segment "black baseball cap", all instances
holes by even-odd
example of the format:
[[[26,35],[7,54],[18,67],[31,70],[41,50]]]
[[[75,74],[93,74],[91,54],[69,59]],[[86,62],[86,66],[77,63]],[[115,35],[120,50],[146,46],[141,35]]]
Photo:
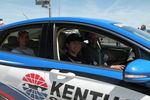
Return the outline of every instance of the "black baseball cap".
[[[82,37],[77,34],[73,33],[74,34],[71,34],[67,37],[66,42],[66,43],[70,43],[72,41],[78,41],[83,42],[83,41]]]

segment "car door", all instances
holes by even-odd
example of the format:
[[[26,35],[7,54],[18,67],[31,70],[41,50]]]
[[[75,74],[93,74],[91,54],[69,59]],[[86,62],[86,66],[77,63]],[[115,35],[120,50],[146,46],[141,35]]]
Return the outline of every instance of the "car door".
[[[92,68],[85,66],[79,65],[65,64],[60,65],[62,66],[57,65],[60,67],[65,67],[64,69],[55,68],[55,70],[51,70],[50,73],[50,81],[52,84],[52,86],[50,86],[50,96],[51,100],[55,99],[56,100],[62,99],[65,100],[89,100],[145,100],[149,99],[149,96],[143,93],[136,91],[137,90],[133,88],[135,84],[130,84],[123,82],[121,82],[121,75],[123,75],[119,72],[116,72],[111,70]],[[63,72],[64,70],[66,68],[70,70],[65,70],[67,72]],[[141,88],[141,86],[138,87]],[[142,88],[145,89],[147,88]],[[74,71],[75,69],[75,73]],[[108,74],[109,72],[109,76]]]
[[[123,81],[123,71],[119,70],[111,69],[107,67],[106,69],[103,65],[95,66],[87,64],[78,64],[70,62],[62,61],[61,61],[54,65],[54,67],[50,72],[49,77],[52,84],[50,91],[50,99],[53,100],[65,99],[70,100],[146,100],[150,98],[149,96],[145,94],[146,93],[140,90],[144,88],[147,92],[146,87],[145,87],[132,83],[131,84]],[[64,32],[68,33],[69,35],[71,31],[79,33],[82,35],[88,31],[92,32],[91,31],[100,33],[104,31],[106,31],[108,36],[110,36],[110,38],[117,39],[123,39],[113,35],[117,33],[112,32],[114,33],[113,34],[109,32],[108,33],[106,29],[98,29],[90,26],[90,27],[85,25],[74,23],[56,23],[55,36],[55,40],[56,38],[54,45],[56,45],[54,50],[56,55],[56,57],[55,57],[59,62],[61,54],[62,53],[66,52],[64,51],[59,51],[65,48],[62,47],[66,44],[62,43],[62,41],[66,41],[63,39],[65,39]],[[133,45],[128,42],[130,41],[122,40],[128,43],[136,50],[138,48],[135,48],[134,47],[134,43]],[[60,36],[64,37],[61,39],[58,37]],[[136,56],[138,59],[138,55],[136,51]],[[139,90],[136,86],[135,85],[139,86]],[[87,30],[84,33],[83,30]]]
[[[45,56],[46,55],[44,51],[45,51],[46,43],[46,35],[48,23],[43,23],[37,24],[39,23],[34,24],[30,23],[31,24],[26,23],[25,25],[18,25],[10,27],[6,28],[8,29],[3,30],[2,39],[0,55],[1,55],[0,60],[0,99],[3,100],[34,100],[42,100],[46,98],[48,93],[47,94],[48,85],[46,82],[46,77],[45,70],[41,70],[41,69],[36,66],[38,66],[42,65],[42,61],[40,60],[41,61],[34,60]],[[35,54],[34,56],[30,56],[22,54],[16,54],[11,52],[11,50],[17,47],[19,45],[15,44],[17,41],[17,35],[19,31],[21,31],[22,30],[26,31],[29,33],[29,37],[30,39],[28,47],[33,49]],[[40,63],[35,63],[38,62]]]

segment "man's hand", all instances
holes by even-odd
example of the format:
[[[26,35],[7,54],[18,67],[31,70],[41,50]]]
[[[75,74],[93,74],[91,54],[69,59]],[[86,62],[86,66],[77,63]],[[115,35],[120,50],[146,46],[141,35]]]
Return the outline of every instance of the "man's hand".
[[[112,65],[109,67],[115,69],[119,70],[123,70],[125,66],[126,65]]]

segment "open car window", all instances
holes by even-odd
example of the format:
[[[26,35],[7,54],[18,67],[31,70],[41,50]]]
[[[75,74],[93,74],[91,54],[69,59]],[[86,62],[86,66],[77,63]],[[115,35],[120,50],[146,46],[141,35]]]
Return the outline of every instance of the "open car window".
[[[81,42],[81,49],[79,53],[78,54],[83,61],[82,65],[83,64],[92,65],[99,67],[97,66],[107,66],[109,69],[109,66],[114,65],[123,65],[121,64],[125,65],[130,61],[135,59],[135,55],[134,48],[131,47],[126,44],[122,43],[119,38],[115,37],[111,37],[110,34],[112,33],[107,33],[106,31],[105,35],[102,31],[92,31],[87,29],[77,28],[63,27],[65,28],[61,28],[58,32],[58,36],[57,40],[58,44],[58,51],[59,51],[58,55],[59,60],[64,61],[60,59],[64,56],[61,55],[65,55],[68,53],[68,49],[66,46],[66,38],[71,34],[77,34],[83,38],[83,42]],[[91,34],[96,34],[97,36],[96,49],[88,47],[90,42],[89,38],[91,38],[87,35],[90,33]],[[68,61],[70,62],[77,63],[74,61]],[[92,49],[94,50],[89,50]],[[107,35],[108,34],[110,35]]]
[[[29,39],[27,46],[29,48],[33,50],[34,54],[34,56],[37,56],[38,54],[39,45],[40,37],[42,33],[42,27],[38,26],[36,27],[30,27],[12,30],[10,30],[6,33],[8,34],[4,40],[3,41],[1,45],[1,50],[9,52],[13,52],[11,51],[15,49],[18,47],[19,47],[18,34],[20,31],[26,31],[28,33]],[[24,50],[22,53],[17,53],[20,54],[24,54]]]

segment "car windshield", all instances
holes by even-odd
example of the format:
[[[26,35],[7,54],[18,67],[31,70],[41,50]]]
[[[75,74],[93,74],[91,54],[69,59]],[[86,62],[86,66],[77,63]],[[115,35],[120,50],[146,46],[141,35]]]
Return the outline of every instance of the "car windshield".
[[[148,41],[150,41],[150,33],[137,29],[123,24],[113,24],[116,26],[128,31],[144,39]]]

